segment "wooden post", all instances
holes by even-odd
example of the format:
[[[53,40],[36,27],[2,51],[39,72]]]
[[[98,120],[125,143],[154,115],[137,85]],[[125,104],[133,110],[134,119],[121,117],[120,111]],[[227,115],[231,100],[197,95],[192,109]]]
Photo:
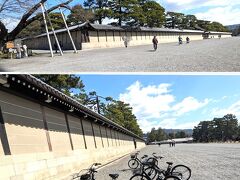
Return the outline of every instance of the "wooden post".
[[[51,56],[52,58],[53,56],[53,52],[50,38],[47,25],[46,19],[43,6],[42,3],[40,3],[42,11],[43,19],[46,31],[47,35],[47,37],[49,45]]]
[[[0,137],[2,144],[3,150],[5,155],[11,155],[11,153],[8,139],[7,134],[5,127],[5,125],[2,113],[1,106],[0,109]]]
[[[101,137],[102,145],[103,148],[104,146],[103,139],[101,129],[100,125],[99,124],[99,129]]]
[[[91,123],[92,131],[94,139],[95,147],[96,149],[97,147],[95,136],[93,125],[92,121]]]
[[[105,128],[106,134],[108,146],[109,148],[109,140],[107,130],[106,125]]]
[[[50,153],[52,151],[52,147],[50,138],[47,124],[46,116],[44,108],[41,104],[40,106],[42,114],[43,118],[43,120],[44,128],[47,140],[48,146]]]
[[[71,148],[73,151],[74,149],[72,139],[69,125],[68,118],[66,113],[64,113],[65,117],[66,124],[69,137]]]
[[[62,50],[57,37],[54,29],[50,18],[46,9],[45,5],[44,4],[42,5],[44,9],[48,19],[50,25],[54,36],[56,42],[59,50],[60,52],[61,57],[63,54]]]
[[[80,119],[80,122],[82,130],[83,136],[85,147],[86,150],[87,148],[87,146],[85,136],[84,130],[83,126],[82,119]]]
[[[70,39],[73,47],[74,49],[74,53],[77,53],[77,50],[71,35],[70,31],[66,22],[65,16],[64,15],[60,7],[59,8],[61,14],[66,28]]]

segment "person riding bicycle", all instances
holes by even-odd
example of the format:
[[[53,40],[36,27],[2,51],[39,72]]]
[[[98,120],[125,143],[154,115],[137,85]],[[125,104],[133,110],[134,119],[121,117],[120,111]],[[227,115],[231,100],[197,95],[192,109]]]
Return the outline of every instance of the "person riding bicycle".
[[[180,35],[178,38],[179,44],[182,44],[182,37]]]
[[[155,35],[152,40],[153,45],[155,52],[157,49],[157,47],[158,41]]]
[[[182,44],[182,37],[180,35],[179,38],[178,36],[179,44]]]

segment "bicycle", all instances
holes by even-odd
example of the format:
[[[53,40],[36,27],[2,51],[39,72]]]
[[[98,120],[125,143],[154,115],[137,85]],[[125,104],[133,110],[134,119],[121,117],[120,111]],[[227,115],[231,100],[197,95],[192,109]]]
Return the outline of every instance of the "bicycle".
[[[142,164],[142,161],[137,157],[139,153],[139,151],[134,154],[131,154],[131,158],[128,162],[128,164],[129,168],[133,169],[137,169],[139,166],[140,165]],[[141,157],[142,160],[146,158],[147,157],[149,156],[145,155]]]
[[[95,173],[97,173],[96,167],[101,165],[101,163],[94,163],[94,165],[93,163],[89,169],[83,169],[88,171],[84,174],[80,175],[79,175],[83,170],[79,172],[77,178],[79,177],[79,180],[95,180]],[[111,180],[116,180],[119,176],[119,174],[109,174],[109,176],[113,179]]]
[[[155,178],[155,177],[158,173],[158,177],[160,175],[166,176],[164,177],[171,175],[179,177],[182,180],[189,180],[191,176],[191,169],[189,167],[180,164],[173,167],[172,168],[173,163],[171,162],[166,162],[168,165],[167,170],[160,169],[156,164],[155,161],[149,162],[148,160],[148,163],[150,163],[150,166],[144,170],[148,172],[148,175],[151,175],[151,177]],[[160,159],[164,158],[160,156],[161,157]]]
[[[144,168],[144,166],[150,166],[150,167],[155,163],[151,162],[152,163],[148,162],[143,162],[142,165],[143,163],[142,172],[140,173],[135,174],[129,179],[132,180],[153,180],[154,178],[149,175]],[[171,175],[167,175],[169,176],[163,176],[165,177],[159,176],[155,179],[157,180],[182,180],[179,177]]]

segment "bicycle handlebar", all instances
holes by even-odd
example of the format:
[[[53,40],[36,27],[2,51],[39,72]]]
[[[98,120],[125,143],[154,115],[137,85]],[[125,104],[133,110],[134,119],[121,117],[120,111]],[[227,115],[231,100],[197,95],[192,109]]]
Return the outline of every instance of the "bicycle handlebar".
[[[165,157],[162,156],[158,156],[154,155],[157,153],[152,153],[153,157],[157,158],[155,159],[161,159]]]

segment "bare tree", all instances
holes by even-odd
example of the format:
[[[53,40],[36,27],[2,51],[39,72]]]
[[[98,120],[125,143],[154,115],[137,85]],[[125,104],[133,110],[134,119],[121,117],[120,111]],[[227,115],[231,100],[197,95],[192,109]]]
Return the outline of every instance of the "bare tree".
[[[0,48],[8,41],[14,40],[19,33],[25,28],[34,21],[38,19],[42,18],[41,14],[36,14],[37,10],[40,8],[41,4],[45,3],[48,1],[46,0],[3,0],[0,4]],[[11,16],[17,15],[15,14],[24,14],[20,16],[19,21],[15,28],[12,31],[8,32],[8,31],[2,17],[6,17],[9,16],[12,18]],[[53,6],[47,10],[48,13],[58,8],[58,7],[62,7],[70,9],[67,5],[74,0],[67,0],[54,6]]]

